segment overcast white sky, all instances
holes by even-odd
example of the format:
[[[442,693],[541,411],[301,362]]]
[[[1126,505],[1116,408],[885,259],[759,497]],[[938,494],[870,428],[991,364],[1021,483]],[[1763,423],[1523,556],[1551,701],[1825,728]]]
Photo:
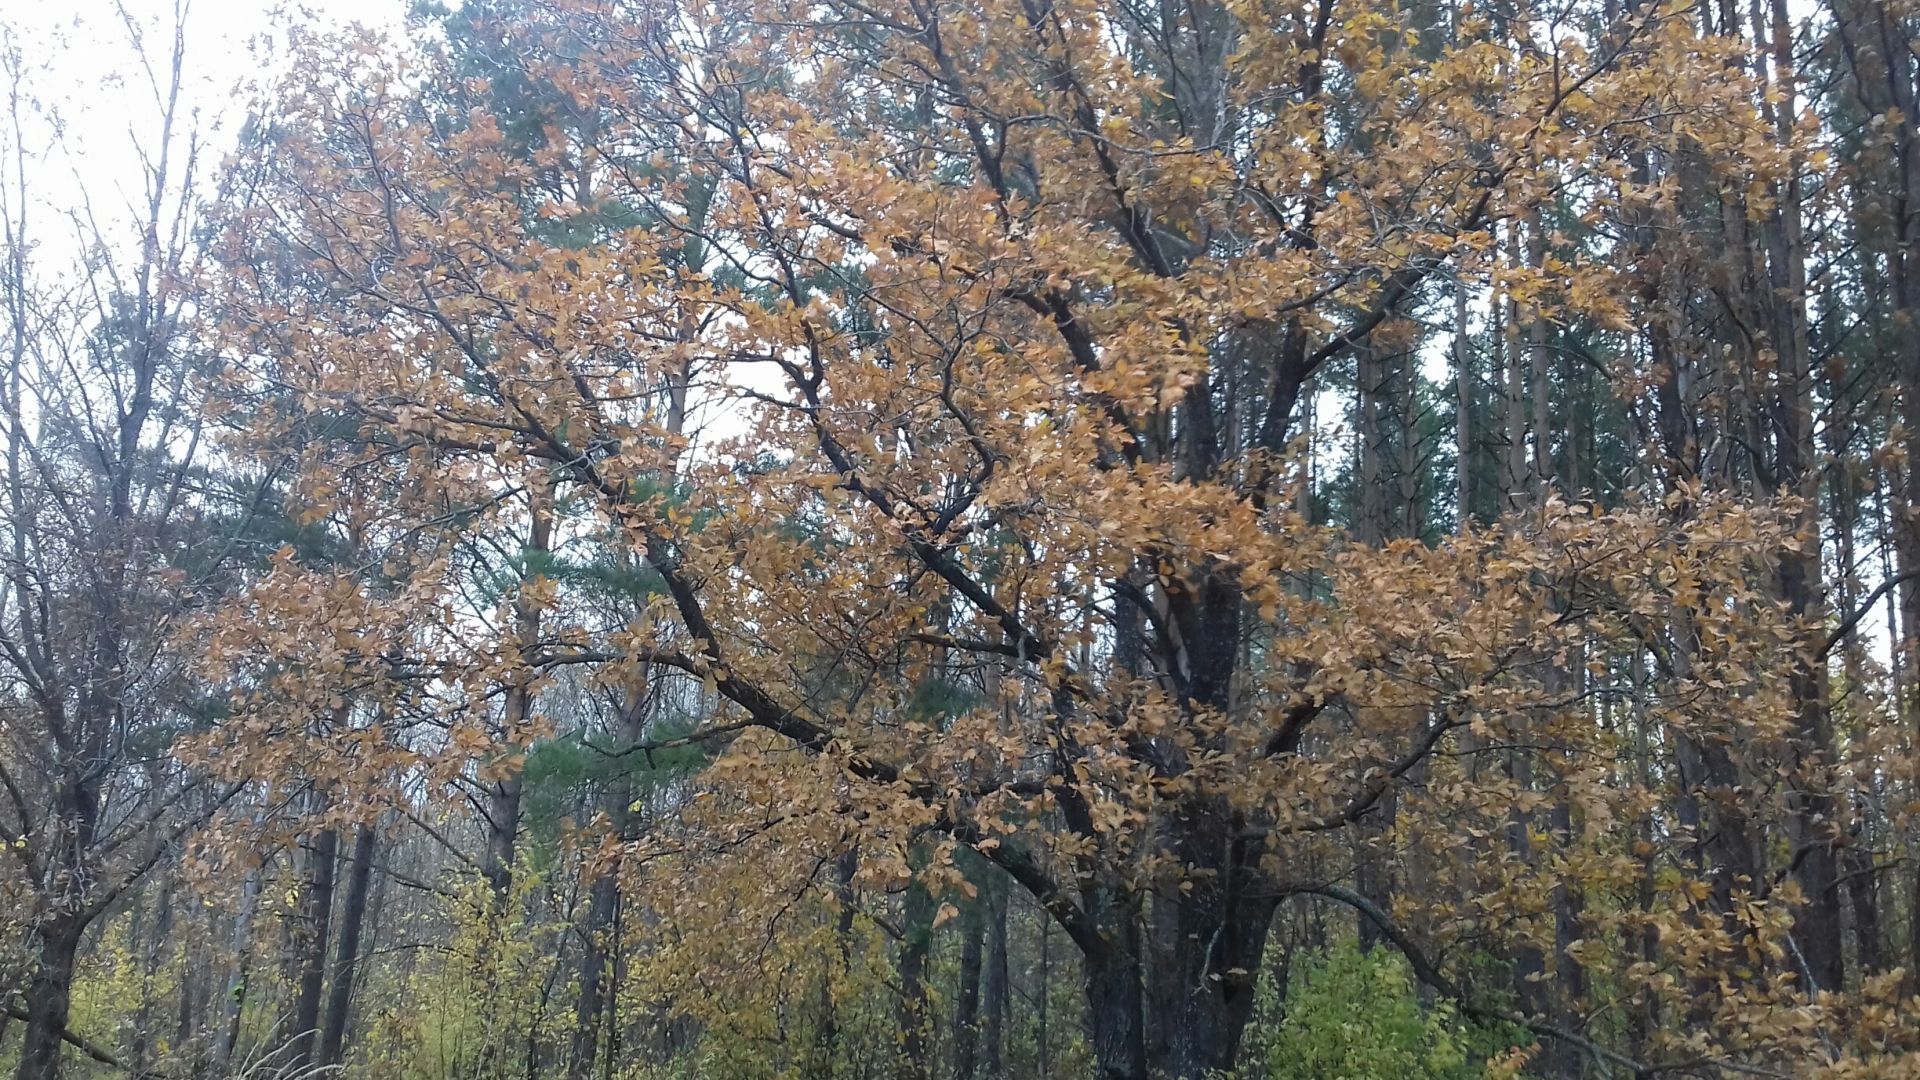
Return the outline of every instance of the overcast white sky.
[[[44,271],[60,261],[74,234],[62,215],[89,201],[107,232],[114,232],[142,191],[141,147],[151,148],[159,138],[160,110],[127,23],[136,24],[156,75],[163,80],[177,14],[186,29],[182,123],[193,117],[205,143],[202,174],[212,170],[230,149],[246,105],[265,78],[275,72],[290,27],[320,30],[353,22],[398,29],[403,23],[408,0],[310,0],[288,4],[227,0],[0,0],[0,41],[9,37],[22,56],[27,95],[22,116],[27,154],[38,159],[28,170],[38,259]],[[0,133],[0,146],[12,140]]]

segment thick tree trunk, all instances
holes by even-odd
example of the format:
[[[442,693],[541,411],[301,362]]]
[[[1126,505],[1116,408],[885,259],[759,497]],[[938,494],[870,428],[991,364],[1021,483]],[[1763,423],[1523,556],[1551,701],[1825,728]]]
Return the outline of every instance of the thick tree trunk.
[[[1102,945],[1083,956],[1088,1031],[1099,1080],[1148,1080],[1148,1071],[1143,1012],[1139,929],[1131,905],[1118,903],[1116,899],[1101,898],[1106,902],[1095,904],[1094,923],[1109,928]],[[1097,910],[1103,906],[1121,917],[1101,919]],[[1109,893],[1108,888],[1095,886],[1094,892]]]
[[[76,958],[84,926],[77,921],[60,920],[47,923],[40,928],[38,949],[33,970],[26,988],[26,1017],[19,1060],[15,1072],[16,1080],[58,1080],[62,1037],[68,1020]]]
[[[1167,819],[1167,854],[1186,868],[1184,877],[1146,904],[1129,890],[1095,879],[1081,888],[1081,910],[1092,933],[1074,935],[1081,948],[1089,1036],[1100,1080],[1197,1080],[1231,1070],[1253,1006],[1255,982],[1276,905],[1275,890],[1264,886],[1255,871],[1259,853],[1254,842],[1238,839],[1233,818],[1218,805],[1193,805]]]
[[[840,1043],[839,1006],[836,994],[836,984],[850,972],[853,960],[853,933],[856,910],[854,884],[859,862],[859,850],[851,847],[836,858],[833,891],[836,906],[835,923],[835,956],[833,966],[823,972],[820,987],[819,1049],[823,1060],[830,1063]]]
[[[1258,872],[1261,848],[1227,798],[1192,793],[1168,804],[1159,815],[1154,838],[1169,866],[1180,868],[1178,880],[1162,880],[1153,894],[1143,898],[1104,881],[1082,889],[1084,911],[1104,941],[1089,949],[1085,934],[1078,935],[1087,957],[1089,1017],[1118,1009],[1094,1028],[1096,1057],[1105,1073],[1118,1076],[1137,1065],[1152,1076],[1194,1080],[1231,1069],[1253,1004],[1255,981],[1278,893]],[[1231,712],[1242,636],[1242,599],[1237,582],[1211,568],[1196,568],[1187,584],[1166,590],[1166,607],[1183,644],[1162,671],[1183,690],[1183,708],[1198,716]],[[1125,1043],[1130,1037],[1140,1040],[1137,1052]]]
[[[1170,889],[1156,895],[1149,914],[1150,950],[1143,972],[1146,1007],[1144,1019],[1149,1072],[1159,1077],[1198,1078],[1232,1069],[1246,1023],[1251,1017],[1258,971],[1275,907],[1272,889],[1261,887],[1252,868],[1258,857],[1246,841],[1235,839],[1231,815],[1218,806],[1193,809],[1170,824],[1179,834],[1171,848],[1185,871],[1178,892]]]

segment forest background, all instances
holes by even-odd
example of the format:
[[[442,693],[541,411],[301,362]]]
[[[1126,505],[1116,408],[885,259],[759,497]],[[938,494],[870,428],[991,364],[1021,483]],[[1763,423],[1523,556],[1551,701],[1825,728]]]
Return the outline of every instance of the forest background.
[[[1906,1077],[1920,1068],[1920,362],[1920,9],[1903,0],[1497,0],[493,0],[369,9],[384,30],[278,11],[212,29],[183,2],[166,10],[106,6],[64,31],[43,17],[0,20],[0,1062],[18,1077],[804,1077]]]

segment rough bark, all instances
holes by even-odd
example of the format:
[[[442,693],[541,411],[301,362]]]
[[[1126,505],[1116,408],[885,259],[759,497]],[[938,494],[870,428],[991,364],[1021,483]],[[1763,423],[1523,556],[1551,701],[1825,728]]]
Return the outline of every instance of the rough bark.
[[[990,875],[985,891],[987,909],[985,959],[981,985],[980,1070],[985,1077],[1003,1076],[1007,1024],[1010,1006],[1010,984],[1008,957],[1008,883],[1002,875]]]
[[[1783,556],[1779,591],[1794,615],[1814,623],[1824,615],[1815,459],[1813,386],[1806,305],[1807,273],[1798,178],[1783,179],[1766,225],[1767,282],[1773,341],[1781,381],[1772,428],[1777,433],[1774,483],[1808,500],[1800,523],[1801,545]],[[1799,710],[1795,755],[1798,791],[1789,801],[1788,835],[1793,844],[1793,872],[1807,904],[1794,930],[1812,982],[1819,989],[1840,990],[1844,983],[1843,927],[1831,761],[1834,745],[1824,658],[1809,657],[1791,675],[1790,682]],[[1761,8],[1754,7],[1754,39],[1769,49],[1775,100],[1762,105],[1771,112],[1780,146],[1793,146],[1797,99],[1787,0],[1774,0],[1766,10],[1772,20],[1763,26]]]
[[[1248,841],[1233,839],[1230,813],[1215,807],[1196,807],[1177,821],[1178,836],[1172,849],[1187,869],[1179,891],[1156,894],[1148,922],[1151,947],[1143,972],[1147,1009],[1144,1019],[1148,1071],[1172,1077],[1199,1077],[1232,1069],[1246,1023],[1251,1018],[1257,975],[1275,905],[1272,891],[1253,870],[1258,854]]]
[[[26,987],[26,1013],[20,1055],[15,1072],[16,1080],[58,1080],[61,1043],[69,1013],[76,958],[84,926],[73,920],[52,920],[40,926],[34,966]]]
[[[824,972],[820,981],[820,1019],[818,1027],[818,1049],[823,1061],[831,1062],[840,1044],[839,1005],[836,994],[838,979],[848,973],[852,964],[853,933],[856,910],[853,882],[858,870],[859,853],[857,848],[850,848],[835,859],[833,893],[835,905],[835,966]]]
[[[481,872],[489,883],[491,910],[495,919],[504,916],[511,905],[515,854],[521,819],[522,781],[516,765],[506,765],[513,771],[489,783],[485,810],[486,842]],[[509,694],[510,709],[517,694]]]
[[[917,879],[908,885],[903,907],[902,938],[896,962],[900,998],[897,1005],[897,1024],[900,1034],[902,1075],[909,1080],[926,1080],[930,1075],[930,1047],[928,1026],[931,1020],[930,995],[926,977],[936,908],[933,895]]]
[[[360,945],[372,878],[372,868],[377,846],[377,831],[372,823],[364,823],[357,828],[350,857],[346,890],[342,900],[338,933],[319,1054],[320,1065],[337,1066],[342,1060],[360,953]]]
[[[1099,946],[1082,950],[1088,1034],[1099,1080],[1145,1080],[1149,1076],[1144,1021],[1142,982],[1142,949],[1138,921],[1138,903],[1110,885],[1094,884],[1087,891],[1089,918],[1102,931]]]
[[[485,813],[486,842],[481,871],[490,884],[493,918],[505,916],[512,897],[515,852],[520,828],[523,781],[518,754],[533,714],[534,693],[531,673],[523,673],[506,688],[502,729],[509,751],[496,766],[496,774],[488,785]],[[526,551],[540,555],[551,550],[552,494],[550,478],[545,487],[529,487],[530,523]],[[530,652],[540,636],[543,610],[522,591],[515,598],[513,636],[519,647]]]
[[[143,1070],[148,1063],[149,1035],[154,1023],[154,984],[161,966],[165,945],[170,934],[173,917],[173,882],[170,876],[161,882],[150,925],[136,918],[133,934],[135,949],[143,953],[140,1003],[134,1018],[129,1057],[134,1070]]]
[[[1474,411],[1475,403],[1473,358],[1467,331],[1468,320],[1467,311],[1468,292],[1465,282],[1459,282],[1454,287],[1454,328],[1452,349],[1456,383],[1456,523],[1459,531],[1466,532],[1474,522],[1475,470],[1477,455],[1475,444]]]
[[[609,864],[602,867],[592,883],[579,974],[574,1027],[568,1054],[568,1075],[575,1080],[590,1080],[593,1074],[603,1024],[610,1026],[615,1011],[614,987],[607,985],[611,976],[617,983],[619,943],[617,920],[620,907],[620,859],[617,851]],[[644,670],[626,686],[615,734],[623,747],[633,747],[645,734],[651,679]],[[634,836],[636,790],[630,774],[623,771],[608,787],[602,807],[615,836],[623,843]]]
[[[979,1060],[981,993],[985,938],[985,905],[978,898],[966,904],[961,929],[961,950],[953,1022],[953,1071],[957,1080],[971,1080],[975,1076]]]
[[[598,1050],[599,1034],[606,1010],[605,980],[611,948],[608,940],[619,895],[617,867],[604,869],[592,882],[586,923],[582,928],[583,942],[574,1023],[568,1055],[568,1076],[574,1080],[591,1080]]]
[[[308,839],[298,942],[298,973],[286,1072],[296,1075],[315,1065],[333,905],[338,832],[327,827]]]

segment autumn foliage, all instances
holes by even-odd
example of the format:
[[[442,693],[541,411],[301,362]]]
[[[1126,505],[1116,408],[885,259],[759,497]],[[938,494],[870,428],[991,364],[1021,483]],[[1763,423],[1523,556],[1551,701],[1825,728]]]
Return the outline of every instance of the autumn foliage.
[[[314,37],[227,164],[194,294],[199,363],[180,385],[218,432],[219,466],[259,477],[283,516],[172,637],[210,708],[166,741],[171,766],[219,796],[168,842],[192,841],[155,896],[227,897],[225,1009],[182,1027],[180,1061],[212,1069],[450,1076],[1666,1076],[1901,1076],[1920,1066],[1912,633],[1920,623],[1904,409],[1915,393],[1905,239],[1872,224],[1907,145],[1912,79],[1858,37],[1912,13],[1838,5],[1814,18],[1728,5],[1060,0],[521,0],[424,15],[413,39]],[[245,973],[263,902],[292,926],[266,1003]],[[362,940],[438,941],[444,955],[395,965]],[[141,914],[100,902],[100,923],[141,942]],[[1368,1022],[1327,1034],[1344,1007]]]

